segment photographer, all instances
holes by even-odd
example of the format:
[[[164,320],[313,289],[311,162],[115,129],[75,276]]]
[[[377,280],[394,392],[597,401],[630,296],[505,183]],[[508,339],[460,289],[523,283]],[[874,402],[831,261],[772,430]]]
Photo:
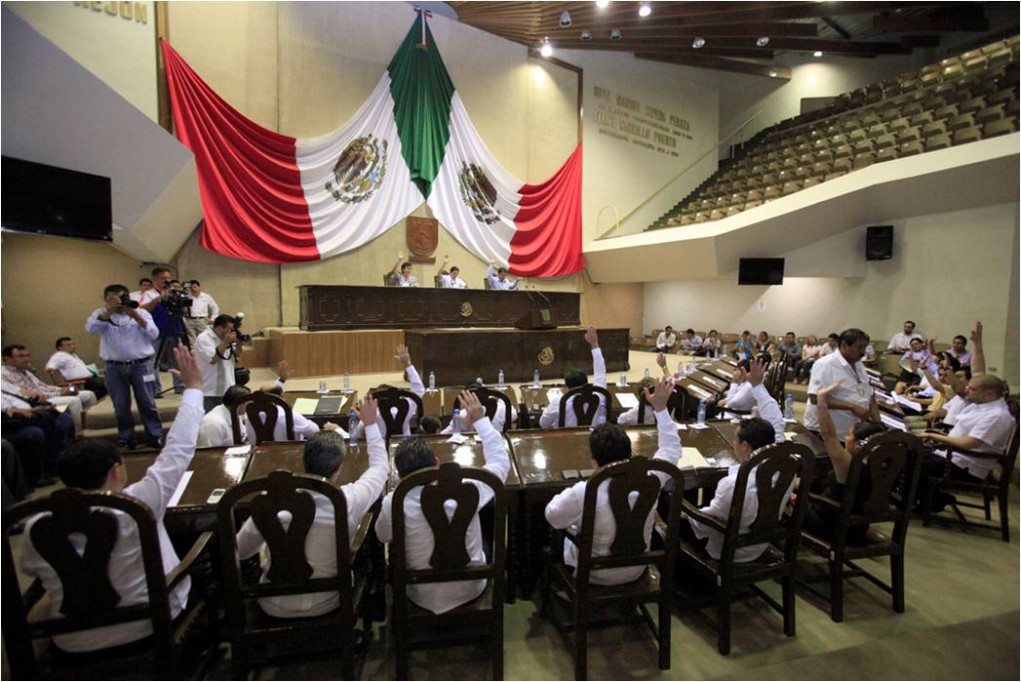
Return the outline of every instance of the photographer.
[[[214,319],[212,327],[197,336],[195,344],[195,350],[203,376],[204,408],[207,412],[222,403],[225,391],[235,384],[235,360],[241,352],[241,344],[238,333],[235,329],[235,318],[229,315],[221,314]]]
[[[188,341],[188,334],[184,324],[185,311],[192,305],[192,299],[182,292],[178,281],[175,289],[172,269],[164,266],[157,266],[151,273],[154,287],[149,298],[139,306],[150,313],[159,331],[157,339],[153,341],[154,352],[159,353],[159,357],[155,358],[154,367],[157,372],[158,393],[162,393],[158,372],[172,366],[173,358],[171,349],[175,346]],[[176,393],[182,393],[184,388],[179,379],[174,377],[174,388]]]
[[[104,289],[104,306],[94,311],[85,324],[86,332],[101,336],[100,355],[106,364],[106,382],[116,414],[120,448],[133,449],[136,445],[135,424],[131,408],[131,393],[133,389],[138,410],[145,428],[147,446],[160,448],[162,424],[154,402],[158,384],[152,362],[153,344],[159,336],[159,332],[149,312],[130,299],[127,287],[114,283]]]

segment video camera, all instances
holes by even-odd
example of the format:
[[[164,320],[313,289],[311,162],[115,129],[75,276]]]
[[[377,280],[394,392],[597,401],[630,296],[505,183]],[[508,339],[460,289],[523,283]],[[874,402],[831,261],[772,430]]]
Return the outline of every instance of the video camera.
[[[136,309],[139,307],[139,303],[131,299],[129,294],[126,292],[121,294],[120,299],[120,305],[127,308]]]
[[[245,316],[245,312],[239,312],[235,315],[234,322],[234,331],[235,331],[237,340],[243,343],[249,343],[251,340],[251,335],[245,334],[240,331],[243,320]]]
[[[184,309],[189,308],[193,303],[193,299],[181,291],[171,290],[164,301],[164,303],[167,307],[172,315],[179,316],[183,314]]]

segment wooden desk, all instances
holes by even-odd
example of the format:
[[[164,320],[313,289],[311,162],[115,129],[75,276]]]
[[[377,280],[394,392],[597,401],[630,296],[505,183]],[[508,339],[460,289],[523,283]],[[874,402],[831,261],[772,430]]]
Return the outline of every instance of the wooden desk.
[[[304,473],[302,457],[304,442],[267,442],[253,448],[249,465],[243,479],[247,481],[267,476],[273,471],[281,469],[297,473]],[[368,469],[368,455],[364,439],[353,449],[348,444],[347,453],[341,466],[340,475],[337,481],[338,486],[355,482]]]
[[[332,391],[326,394],[321,394],[316,391],[297,391],[285,392],[282,397],[293,408],[296,400],[303,398],[317,400],[325,398],[343,398],[340,407],[335,411],[319,412],[318,408],[316,414],[304,416],[321,427],[328,422],[334,422],[347,431],[350,412],[357,402],[358,392],[353,390],[347,393],[340,391]]]
[[[707,372],[702,369],[699,369],[690,377],[707,388],[711,389],[715,392],[724,392],[729,388],[731,381]]]
[[[733,375],[736,368],[734,365],[719,359],[700,366],[699,370],[711,375],[719,378],[729,383],[733,381]]]
[[[300,305],[300,328],[306,331],[426,327],[511,327],[522,317],[537,308],[550,308],[557,326],[580,325],[580,294],[568,292],[501,291],[481,289],[452,289],[327,285],[303,285],[299,287]]]
[[[249,463],[249,455],[225,456],[225,448],[203,448],[197,450],[187,470],[193,473],[178,503],[167,510],[164,523],[170,533],[201,532],[215,529],[215,504],[208,504],[209,495],[217,488],[230,488],[243,478]],[[127,454],[123,458],[129,484],[141,481],[146,471],[155,461],[158,453],[135,455]]]

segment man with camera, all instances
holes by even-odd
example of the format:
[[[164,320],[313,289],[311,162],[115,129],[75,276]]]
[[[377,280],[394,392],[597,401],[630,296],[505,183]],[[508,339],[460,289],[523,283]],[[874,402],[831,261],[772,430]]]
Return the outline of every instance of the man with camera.
[[[241,352],[241,344],[238,333],[235,329],[235,318],[229,315],[221,314],[214,319],[212,326],[197,336],[194,347],[203,376],[204,408],[207,412],[222,403],[225,391],[235,384],[235,360]]]
[[[188,333],[184,325],[184,313],[193,303],[192,299],[181,290],[179,281],[175,290],[172,270],[164,266],[157,266],[151,273],[154,287],[148,299],[144,299],[140,306],[151,314],[159,333],[153,344],[154,351],[160,355],[155,358],[154,367],[157,372],[157,393],[162,394],[158,371],[172,366],[173,356],[171,350],[176,345],[187,341]],[[184,388],[179,379],[174,376],[174,388],[179,393],[183,392]]]
[[[162,423],[156,408],[155,399],[158,383],[153,362],[153,344],[160,335],[150,313],[130,299],[127,287],[113,283],[104,289],[104,306],[94,311],[85,324],[86,332],[100,336],[100,355],[106,365],[106,381],[117,419],[119,444],[122,449],[133,449],[137,443],[134,418],[130,407],[132,390],[145,431],[146,446],[159,448],[162,435]]]

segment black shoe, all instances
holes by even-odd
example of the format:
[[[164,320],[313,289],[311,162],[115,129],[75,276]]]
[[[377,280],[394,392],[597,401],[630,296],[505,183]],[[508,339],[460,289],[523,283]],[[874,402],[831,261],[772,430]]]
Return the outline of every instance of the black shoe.
[[[123,451],[133,450],[137,448],[137,443],[133,441],[118,441],[118,448]]]
[[[145,442],[145,447],[159,450],[163,447],[161,439],[150,439]]]

